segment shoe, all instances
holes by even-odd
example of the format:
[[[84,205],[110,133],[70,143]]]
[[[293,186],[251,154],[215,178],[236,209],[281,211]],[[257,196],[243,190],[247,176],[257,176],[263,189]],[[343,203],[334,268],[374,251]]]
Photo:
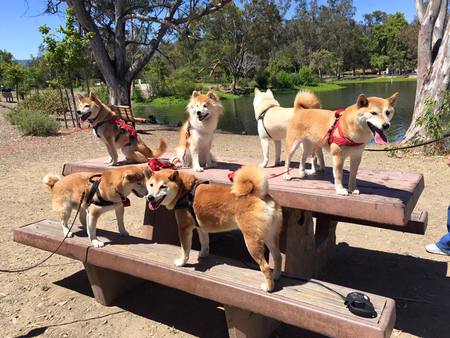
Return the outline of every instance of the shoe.
[[[450,255],[444,252],[435,245],[437,244],[428,244],[430,245],[426,245],[425,250],[426,248],[426,251],[433,254],[448,255]]]

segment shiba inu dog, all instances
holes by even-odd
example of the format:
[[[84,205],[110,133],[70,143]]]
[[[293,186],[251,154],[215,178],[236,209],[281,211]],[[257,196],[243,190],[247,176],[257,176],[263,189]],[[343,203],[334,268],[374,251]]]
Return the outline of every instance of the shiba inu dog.
[[[178,225],[179,236],[182,249],[181,257],[175,260],[175,266],[182,266],[186,264],[189,258],[193,230],[197,229],[201,244],[201,250],[198,257],[207,257],[209,253],[209,232],[223,232],[239,228],[243,234],[248,251],[259,266],[265,277],[265,281],[260,287],[265,291],[272,291],[274,286],[274,280],[280,276],[281,258],[279,247],[279,237],[282,225],[282,211],[280,205],[268,195],[267,180],[262,169],[251,167],[243,167],[235,173],[232,188],[216,184],[203,184],[197,181],[194,175],[169,169],[153,172],[147,183],[149,208],[153,211],[163,204],[167,209],[174,209]],[[268,248],[274,260],[274,270],[272,274],[264,255],[264,243]]]
[[[99,217],[104,213],[111,210],[115,211],[117,219],[118,229],[121,235],[125,236],[129,235],[124,226],[124,207],[129,201],[127,197],[132,191],[138,197],[142,198],[148,194],[146,183],[147,178],[151,175],[150,169],[145,169],[134,166],[125,166],[120,168],[107,170],[102,174],[95,174],[86,172],[74,173],[61,178],[60,176],[49,174],[43,178],[43,183],[49,190],[52,194],[52,202],[53,210],[60,214],[64,236],[71,237],[74,235],[69,231],[68,224],[72,211],[77,209],[84,192],[84,194],[80,209],[80,214],[79,219],[82,225],[87,228],[87,233],[94,247],[103,247],[104,243],[98,240],[96,236],[96,224]]]
[[[97,98],[92,92],[89,96],[83,97],[81,94],[77,95],[78,101],[78,109],[77,114],[79,115],[82,122],[88,121],[93,128],[94,134],[102,140],[105,144],[110,158],[105,162],[110,165],[118,165],[118,158],[117,149],[120,149],[124,155],[128,163],[143,163],[147,162],[148,158],[157,157],[161,156],[165,151],[167,147],[166,142],[161,137],[158,148],[153,151],[146,145],[134,129],[121,120],[115,117],[111,109]]]
[[[223,110],[220,100],[211,89],[207,94],[203,94],[197,91],[193,91],[189,102],[187,106],[187,111],[189,115],[188,120],[183,125],[180,130],[179,144],[176,148],[177,158],[174,160],[184,167],[192,167],[195,171],[199,172],[203,171],[205,167],[211,167],[215,166],[215,160],[211,152],[211,147],[213,138],[213,134],[217,127],[218,122]]]
[[[387,139],[384,133],[390,126],[390,122],[395,112],[394,107],[400,93],[396,93],[386,99],[375,97],[367,97],[363,94],[358,96],[356,103],[341,111],[336,112],[328,110],[312,109],[304,109],[298,96],[295,101],[294,107],[295,113],[288,125],[286,140],[286,168],[288,172],[292,156],[299,145],[303,143],[303,154],[299,170],[300,177],[305,177],[305,163],[307,158],[315,148],[322,147],[330,151],[333,158],[333,171],[336,193],[340,195],[359,194],[356,184],[356,175],[360,164],[363,151],[366,145],[373,138],[377,144],[387,144]],[[344,160],[350,156],[350,172],[348,190],[344,188],[342,180]],[[292,177],[288,173],[284,175],[284,179],[288,180]]]
[[[294,114],[294,108],[287,108],[281,107],[279,103],[275,98],[270,88],[265,93],[255,87],[253,104],[255,113],[255,118],[258,124],[258,133],[260,138],[263,154],[263,160],[259,167],[267,167],[269,159],[269,150],[270,140],[274,141],[275,145],[275,166],[281,165],[280,157],[281,153],[281,140],[286,139],[286,132],[288,123]],[[298,99],[304,109],[320,109],[320,103],[318,99],[313,93],[306,91],[301,91],[298,95]],[[319,161],[321,165],[321,169],[323,169],[323,155],[321,149],[318,149],[317,153]],[[317,166],[316,161],[313,161],[313,172],[320,170]]]

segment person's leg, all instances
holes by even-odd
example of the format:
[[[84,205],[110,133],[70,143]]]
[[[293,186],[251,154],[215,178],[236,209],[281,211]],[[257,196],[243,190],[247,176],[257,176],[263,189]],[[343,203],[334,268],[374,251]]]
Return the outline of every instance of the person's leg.
[[[450,205],[448,208],[447,227],[448,233],[441,238],[436,244],[437,247],[442,251],[448,254],[450,254]]]

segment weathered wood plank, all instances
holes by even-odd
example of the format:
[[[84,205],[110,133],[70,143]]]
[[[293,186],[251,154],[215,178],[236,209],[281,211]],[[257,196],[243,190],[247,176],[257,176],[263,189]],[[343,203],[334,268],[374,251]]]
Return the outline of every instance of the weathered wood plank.
[[[327,167],[325,173],[300,180],[294,180],[289,182],[283,181],[281,176],[271,178],[271,175],[282,173],[283,168],[266,168],[265,171],[270,179],[269,184],[270,193],[282,206],[310,211],[347,218],[364,220],[368,222],[401,226],[406,225],[424,187],[423,175],[415,173],[407,173],[392,171],[376,171],[359,169],[357,179],[361,194],[357,196],[339,196],[335,194],[331,169]],[[228,171],[237,169],[243,164],[257,164],[254,160],[227,159],[226,161],[220,162],[218,167],[206,170],[201,173],[194,173],[198,178],[210,180],[222,184],[231,184],[227,177]],[[97,172],[105,169],[104,158],[69,163],[65,165],[63,171],[64,175],[79,171],[86,171]],[[348,178],[347,170],[344,174],[344,183]]]

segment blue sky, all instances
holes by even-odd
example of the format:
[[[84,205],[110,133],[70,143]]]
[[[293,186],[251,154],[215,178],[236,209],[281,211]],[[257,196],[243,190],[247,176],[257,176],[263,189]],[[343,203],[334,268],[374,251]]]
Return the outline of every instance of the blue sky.
[[[37,56],[39,44],[41,43],[42,37],[38,30],[39,26],[45,24],[53,28],[64,24],[64,17],[56,15],[39,15],[44,11],[46,2],[45,0],[12,0],[8,1],[1,1],[0,22],[0,49],[5,49],[13,54],[16,59],[29,59],[31,55]],[[363,15],[379,9],[391,14],[398,12],[404,13],[407,20],[412,21],[415,16],[415,0],[403,0],[399,1],[387,0],[352,0],[357,10],[356,19],[361,20]],[[326,0],[318,0],[321,4],[326,2]]]

